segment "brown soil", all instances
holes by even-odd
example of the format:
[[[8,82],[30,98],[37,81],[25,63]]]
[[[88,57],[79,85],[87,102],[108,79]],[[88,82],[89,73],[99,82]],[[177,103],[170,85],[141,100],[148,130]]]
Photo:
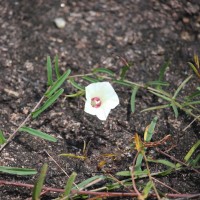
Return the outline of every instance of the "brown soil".
[[[174,0],[162,1],[123,0],[79,1],[75,0],[55,1],[37,0],[33,1],[19,0],[1,0],[0,5],[0,56],[0,128],[7,138],[25,118],[27,114],[36,104],[46,90],[46,56],[49,55],[53,57],[58,54],[62,73],[70,67],[72,74],[88,73],[95,67],[106,67],[119,74],[121,63],[117,57],[121,56],[134,63],[134,67],[131,68],[127,78],[135,82],[144,82],[157,79],[159,70],[165,60],[171,60],[171,64],[166,76],[166,80],[171,83],[171,92],[189,75],[193,73],[186,63],[192,59],[194,52],[199,52],[200,32],[200,2],[195,0],[183,1]],[[63,172],[51,161],[44,151],[45,149],[69,175],[74,171],[78,173],[77,183],[102,172],[97,170],[97,164],[101,160],[100,155],[104,154],[124,152],[129,146],[131,139],[136,131],[142,136],[145,128],[155,116],[158,116],[158,121],[153,139],[155,141],[162,139],[166,134],[171,134],[176,146],[169,154],[181,160],[192,146],[199,139],[200,129],[199,123],[193,123],[184,133],[183,129],[194,119],[181,112],[178,119],[174,118],[173,110],[167,109],[145,113],[139,113],[142,109],[152,106],[159,105],[158,99],[144,91],[140,90],[137,96],[136,113],[132,114],[130,110],[130,97],[131,91],[117,85],[114,86],[120,98],[120,106],[111,112],[106,122],[102,122],[95,117],[84,113],[84,98],[66,99],[62,96],[57,103],[41,115],[38,119],[29,121],[27,125],[50,134],[58,139],[58,143],[52,143],[36,138],[24,133],[18,134],[13,140],[1,153],[0,165],[17,167],[34,168],[39,171],[44,163],[48,163],[49,167],[45,185],[51,187],[64,188],[67,179]],[[200,177],[190,169],[172,174],[160,180],[182,193],[199,193]],[[31,191],[27,189],[9,186],[0,186],[0,200],[8,200],[27,199],[31,197]],[[109,171],[114,175],[117,171],[128,170],[135,155],[133,154],[120,153],[119,159],[108,162],[104,169]],[[88,158],[85,162],[75,159],[59,157],[60,153],[70,153],[81,155],[84,142],[90,142],[88,153]],[[37,176],[15,176],[1,173],[0,180],[16,181],[33,184]],[[58,29],[52,21],[57,17],[63,17],[67,22],[64,29]],[[187,94],[198,86],[198,81],[195,76],[191,82],[181,95]],[[74,91],[68,82],[65,86],[65,93],[68,94]],[[48,193],[41,199],[52,199],[58,195]],[[154,151],[150,151],[154,158],[166,158]],[[153,171],[160,170],[159,166],[154,166]],[[171,191],[164,188],[164,192]]]

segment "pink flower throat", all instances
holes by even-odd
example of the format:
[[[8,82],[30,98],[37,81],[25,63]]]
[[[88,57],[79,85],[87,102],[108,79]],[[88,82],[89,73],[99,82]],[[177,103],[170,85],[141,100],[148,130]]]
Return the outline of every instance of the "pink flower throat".
[[[95,108],[99,108],[101,105],[101,99],[98,97],[93,97],[91,100],[91,106]]]

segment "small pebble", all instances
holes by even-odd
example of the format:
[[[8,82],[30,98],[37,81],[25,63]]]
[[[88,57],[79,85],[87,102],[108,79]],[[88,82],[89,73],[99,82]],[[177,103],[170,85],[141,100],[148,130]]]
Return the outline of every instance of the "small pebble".
[[[61,29],[65,27],[66,23],[66,21],[62,18],[56,18],[55,17],[54,22],[57,28]]]

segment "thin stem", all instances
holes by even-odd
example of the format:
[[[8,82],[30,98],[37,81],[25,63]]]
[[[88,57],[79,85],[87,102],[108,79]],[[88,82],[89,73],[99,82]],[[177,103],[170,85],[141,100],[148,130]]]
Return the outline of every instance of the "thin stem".
[[[152,182],[152,185],[154,189],[156,195],[158,199],[158,200],[162,200],[161,199],[156,188],[151,175],[149,166],[147,160],[145,153],[143,153],[144,158],[148,173],[150,181]]]
[[[29,119],[31,117],[31,113],[35,111],[40,105],[43,100],[44,100],[45,96],[42,96],[42,97],[36,105],[25,119],[18,127],[14,132],[14,133],[10,135],[6,142],[7,143],[5,143],[1,146],[0,151],[1,152],[8,143],[11,142],[11,141],[16,135],[21,127],[25,125],[25,124]]]
[[[113,192],[98,192],[86,191],[72,190],[71,193],[74,194],[78,194],[95,195],[99,195],[105,197],[136,197],[138,196],[137,193],[131,193]],[[0,185],[10,185],[19,187],[32,188],[35,186],[31,184],[27,184],[19,182],[15,182],[0,180]],[[200,193],[194,194],[173,194],[169,193],[164,195],[167,197],[176,198],[193,198],[200,197]],[[43,187],[42,189],[47,191],[50,192],[54,192],[63,193],[64,191],[64,189],[48,187]],[[151,194],[152,197],[156,197],[156,195],[155,194]]]
[[[170,158],[170,159],[179,163],[182,165],[187,166],[185,167],[189,167],[194,171],[199,174],[200,174],[200,172],[192,167],[189,166],[185,163],[181,161],[170,155],[165,152],[161,151],[160,149],[156,148],[156,151]]]

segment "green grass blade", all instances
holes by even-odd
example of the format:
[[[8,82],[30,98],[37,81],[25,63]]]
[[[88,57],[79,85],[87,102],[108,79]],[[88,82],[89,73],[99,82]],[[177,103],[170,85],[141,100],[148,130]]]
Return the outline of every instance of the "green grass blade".
[[[24,126],[19,129],[19,130],[23,132],[26,132],[37,137],[44,139],[48,141],[55,142],[58,140],[52,136],[38,130],[37,130],[27,127]]]
[[[153,160],[148,158],[147,161],[150,162],[161,164],[162,164],[169,167],[174,168],[176,168],[176,165],[173,163],[167,160],[161,159]]]
[[[45,94],[48,98],[62,85],[67,78],[71,72],[71,71],[69,68],[54,84],[52,86]]]
[[[49,166],[45,163],[42,167],[40,174],[36,183],[35,184],[33,189],[32,200],[39,200],[40,198],[40,196],[44,182],[46,175],[48,167]]]
[[[77,92],[77,93],[65,95],[65,97],[67,97],[71,98],[81,96],[85,94],[85,91],[81,91],[83,90]]]
[[[2,131],[0,129],[0,145],[4,144],[6,141],[5,137],[4,136]]]
[[[144,141],[146,142],[150,142],[150,141],[152,138],[154,131],[157,121],[158,117],[154,117],[154,118],[151,122],[146,133],[145,135],[144,133]]]
[[[185,79],[180,85],[175,92],[173,98],[174,100],[176,98],[178,94],[181,90],[192,77],[194,75],[191,75]]]
[[[132,89],[135,85],[132,84],[122,80],[115,80],[112,82],[125,86],[132,87]]]
[[[193,102],[188,102],[184,104],[184,106],[193,105],[200,104],[200,101],[191,101]]]
[[[65,187],[64,196],[65,197],[67,197],[66,200],[68,199],[70,198],[68,198],[72,189],[74,181],[77,175],[77,173],[73,172],[70,176]]]
[[[99,176],[95,176],[87,179],[83,181],[77,185],[80,190],[85,189],[90,186],[91,186],[91,184],[95,182],[95,183],[99,183],[101,181],[106,179],[106,176],[101,175]],[[77,189],[77,187],[73,187],[72,189]]]
[[[83,79],[92,83],[93,83],[99,82],[99,80],[89,76],[86,76],[82,77]]]
[[[125,77],[127,72],[130,68],[130,65],[128,64],[126,65],[124,65],[121,70],[120,75],[121,80],[123,80]]]
[[[93,70],[93,73],[105,73],[111,76],[114,76],[116,74],[114,72],[108,69],[104,68],[97,68]]]
[[[176,106],[174,102],[171,102],[171,106],[174,112],[175,118],[177,118],[179,113],[178,112],[177,106]]]
[[[144,109],[141,111],[139,112],[143,112],[150,111],[160,109],[166,108],[171,106],[171,104],[165,104],[167,105],[163,105],[152,107],[145,109]]]
[[[138,171],[142,171],[141,167],[143,158],[143,155],[140,153],[139,152],[137,159],[136,158],[135,170]]]
[[[21,168],[11,167],[0,166],[0,172],[11,174],[25,176],[29,175],[33,175],[37,174],[37,171],[34,169]]]
[[[186,100],[190,100],[199,96],[200,96],[200,91],[196,91],[194,92],[190,95],[185,98]]]
[[[83,90],[81,91],[85,90],[85,88],[77,83],[75,82],[73,78],[70,78],[69,81],[73,87],[74,86],[76,89],[81,90]]]
[[[198,140],[191,148],[188,152],[184,158],[185,162],[188,162],[192,155],[195,151],[200,145],[200,140]]]
[[[142,171],[140,170],[136,171],[138,170],[134,170],[134,177],[137,178],[141,177],[142,176],[143,178],[144,175],[148,175],[148,171],[146,170]],[[119,171],[121,172],[117,172],[116,175],[119,176],[129,176],[130,177],[131,176],[131,172],[129,171]]]
[[[143,196],[145,200],[148,196],[150,192],[152,187],[153,187],[153,185],[152,181],[149,181],[144,188],[142,192],[142,198]]]
[[[196,166],[198,164],[199,167],[200,155],[199,153],[194,160],[192,160],[191,164],[192,166]]]
[[[47,76],[48,80],[47,85],[49,86],[53,85],[52,72],[52,67],[51,60],[50,56],[47,56]]]
[[[138,86],[134,86],[133,91],[132,89],[131,102],[131,110],[134,114],[135,110],[135,100],[137,92],[139,88]]]
[[[169,86],[169,83],[168,82],[158,81],[150,81],[146,83],[146,85],[157,86],[159,87],[160,90],[160,86]]]
[[[190,62],[188,62],[189,66],[192,68],[196,75],[200,78],[200,75],[196,67]]]
[[[55,70],[57,79],[59,79],[61,75],[60,76],[59,67],[58,55],[56,55],[55,58]]]
[[[167,101],[171,102],[171,99],[168,97],[153,91],[148,91],[159,97]]]
[[[39,115],[44,111],[55,102],[64,91],[64,89],[60,88],[62,89],[60,89],[46,101],[40,108],[33,112],[32,113],[32,117],[35,118]]]
[[[159,75],[158,81],[163,81],[164,80],[164,76],[166,71],[170,64],[170,61],[168,61],[164,63],[160,70]],[[161,85],[159,85],[155,88],[160,89],[161,89]]]

